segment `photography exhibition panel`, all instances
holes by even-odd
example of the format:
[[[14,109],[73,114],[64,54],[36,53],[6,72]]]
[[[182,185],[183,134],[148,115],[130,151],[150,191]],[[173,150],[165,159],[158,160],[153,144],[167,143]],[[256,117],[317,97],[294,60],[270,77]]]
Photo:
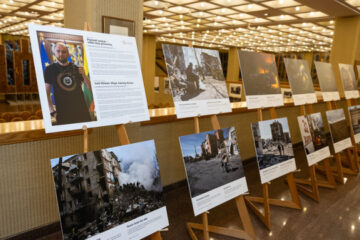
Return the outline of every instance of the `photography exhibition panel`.
[[[348,128],[345,116],[344,111],[343,109],[335,109],[337,110],[332,110],[326,111],[326,114],[329,127],[331,135],[335,153],[341,152],[343,150],[352,146],[349,129]]]
[[[169,225],[163,195],[163,191],[154,140],[147,141],[89,152],[56,158],[50,160],[53,176],[60,217],[63,239],[89,239],[93,240],[102,239],[141,239]]]
[[[308,61],[300,59],[296,59],[284,58],[284,61],[286,69],[287,76],[291,87],[293,100],[295,105],[300,105],[316,103],[317,99],[314,89],[312,79],[309,68]]]
[[[240,63],[242,77],[246,98],[247,108],[251,109],[269,107],[284,106],[283,97],[281,91],[277,68],[275,59],[274,55],[265,53],[255,52],[242,51],[238,50],[238,55]]]
[[[354,135],[355,144],[360,142],[360,105],[355,105],[357,106],[352,106],[348,107],[348,111],[350,115],[351,125]]]
[[[149,116],[137,46],[135,38],[117,35],[113,35],[30,24],[29,32],[33,54],[40,99],[46,133],[79,129],[85,126],[89,128],[149,120]]]
[[[247,185],[239,149],[238,148],[236,132],[234,127],[220,129],[204,132],[197,134],[188,135],[179,137],[186,174],[189,189],[194,212],[195,216],[207,211],[248,191]]]
[[[330,157],[330,150],[328,145],[323,121],[321,113],[316,113],[308,115],[302,116],[298,116],[298,121],[304,147],[309,167],[326,158]]]
[[[340,100],[340,97],[335,78],[333,70],[331,63],[330,63],[315,61],[315,66],[323,98],[324,101],[335,101]]]
[[[231,112],[231,107],[218,50],[188,47],[178,45],[162,44],[168,77],[170,82],[173,99],[177,117],[182,118]]]
[[[346,99],[354,99],[359,98],[359,93],[358,88],[356,82],[355,76],[354,69],[353,65],[349,64],[343,64],[339,63],[340,76],[342,83]]]
[[[269,120],[256,122],[251,124],[254,143],[255,145],[257,161],[259,169],[261,182],[263,184],[291,172],[296,170],[295,160],[287,118],[278,118]]]

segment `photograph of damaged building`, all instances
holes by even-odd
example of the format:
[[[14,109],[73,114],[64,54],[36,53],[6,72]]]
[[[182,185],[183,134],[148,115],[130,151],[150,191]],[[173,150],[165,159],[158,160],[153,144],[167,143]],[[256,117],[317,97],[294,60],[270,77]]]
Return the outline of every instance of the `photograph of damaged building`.
[[[90,152],[87,153],[52,159],[51,163],[59,209],[63,234],[63,239],[85,239],[108,230],[143,215],[165,206],[162,195],[162,188],[156,154],[155,146],[153,140],[144,142]]]
[[[216,50],[196,48],[167,44],[162,45],[168,76],[170,81],[172,92],[174,102],[181,101],[217,99],[228,98],[228,95],[220,58],[219,52]]]
[[[219,187],[241,178],[245,176],[240,154],[237,143],[237,138],[234,126],[229,128],[226,128],[204,132],[197,134],[182,136],[179,138],[186,171],[187,179],[192,199],[193,198]]]

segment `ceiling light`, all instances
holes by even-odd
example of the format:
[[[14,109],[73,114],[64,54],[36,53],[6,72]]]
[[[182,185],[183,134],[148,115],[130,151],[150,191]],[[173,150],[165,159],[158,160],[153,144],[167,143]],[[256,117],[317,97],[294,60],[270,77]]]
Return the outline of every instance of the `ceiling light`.
[[[199,15],[202,16],[203,14],[203,12],[200,12]]]
[[[163,10],[160,10],[159,13],[161,16],[163,14]]]
[[[179,16],[181,20],[183,17],[183,15],[181,14]]]
[[[182,7],[180,6],[178,6],[178,11],[181,11],[182,9]]]
[[[298,5],[295,9],[295,11],[299,11],[300,9],[300,7]]]
[[[154,1],[154,3],[156,6],[160,3],[158,1]]]
[[[279,0],[279,4],[283,4],[284,2],[284,0]]]
[[[205,6],[205,3],[203,2],[202,1],[200,5],[202,6],[200,7],[203,7]]]
[[[264,16],[268,16],[268,13],[264,13]]]
[[[248,4],[247,8],[248,6],[248,10],[249,9],[253,8],[253,4]]]
[[[201,22],[201,19],[197,19],[197,22]]]
[[[225,13],[226,11],[225,7],[224,9],[223,7],[221,10],[222,13]]]
[[[330,20],[330,24],[334,24],[334,21],[332,20]]]

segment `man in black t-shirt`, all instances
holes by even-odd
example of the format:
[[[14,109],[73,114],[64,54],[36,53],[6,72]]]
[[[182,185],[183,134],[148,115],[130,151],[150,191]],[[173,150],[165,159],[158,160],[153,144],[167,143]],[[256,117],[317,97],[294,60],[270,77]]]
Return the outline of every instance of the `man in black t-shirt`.
[[[86,76],[82,67],[78,67],[68,61],[69,53],[68,48],[62,43],[57,43],[55,46],[55,56],[57,61],[46,67],[44,74],[47,97],[51,115],[55,117],[57,125],[62,124],[67,124],[91,121],[90,112],[85,100],[81,85],[84,83],[91,91],[91,86],[88,77]],[[56,112],[53,105],[50,94],[52,85],[56,108]]]

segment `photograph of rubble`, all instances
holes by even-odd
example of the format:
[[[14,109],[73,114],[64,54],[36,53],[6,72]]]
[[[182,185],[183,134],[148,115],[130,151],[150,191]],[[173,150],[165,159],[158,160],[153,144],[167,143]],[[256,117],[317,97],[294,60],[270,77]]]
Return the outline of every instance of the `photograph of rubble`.
[[[166,64],[167,71],[171,87],[174,102],[185,101],[207,100],[214,99],[221,99],[228,98],[227,90],[220,59],[219,52],[216,50],[197,48],[187,47],[178,45],[164,44],[162,46]]]
[[[260,95],[281,94],[281,92],[275,58],[274,55],[265,53],[255,52],[241,51],[239,50],[238,52],[241,70],[242,78],[244,85],[245,93],[247,96],[254,95]]]
[[[322,93],[323,92],[337,92],[338,90],[335,79],[333,69],[331,63],[322,62],[314,61],[315,65]]]
[[[74,155],[51,159],[51,164],[61,220],[61,223],[64,239],[86,239],[90,237],[95,236],[101,239],[101,234],[106,233],[107,231],[165,206],[162,193],[162,187],[154,142],[153,140]]]
[[[334,144],[348,138],[350,138],[350,135],[348,127],[346,121],[343,109],[335,109],[337,110],[332,110],[326,111],[327,120],[328,122],[332,138]]]
[[[293,95],[299,94],[303,94],[314,93],[314,90],[312,78],[310,72],[308,63],[306,60],[296,59],[284,58],[284,61],[288,79],[292,90]]]
[[[321,113],[315,113],[310,115],[300,116],[298,117],[298,121],[301,134],[306,154],[310,154],[316,151],[328,146],[326,136],[324,125],[322,118]]]
[[[356,135],[360,133],[360,105],[355,105],[357,106],[351,106],[348,108],[350,115],[351,122],[354,135]]]
[[[357,88],[354,70],[352,65],[348,64],[339,64],[340,74],[344,90],[345,91],[350,91],[357,90]]]
[[[179,137],[190,192],[192,198],[217,188],[231,182],[244,177],[244,172],[237,142],[236,132],[234,127],[232,127],[183,136]]]
[[[257,122],[252,124],[252,131],[255,144],[257,160],[260,171],[261,170],[275,165],[288,160],[294,158],[294,154],[292,145],[287,118],[279,118],[270,120]]]

